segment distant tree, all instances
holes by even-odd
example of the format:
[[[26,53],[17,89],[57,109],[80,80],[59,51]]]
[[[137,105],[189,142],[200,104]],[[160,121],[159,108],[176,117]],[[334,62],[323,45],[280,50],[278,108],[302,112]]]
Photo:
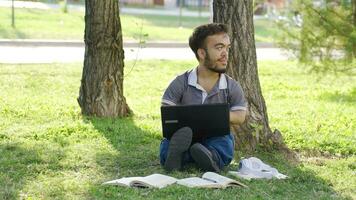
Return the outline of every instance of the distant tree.
[[[67,0],[64,0],[62,3],[61,8],[64,13],[68,13],[68,4]]]
[[[12,15],[11,20],[12,18],[11,23],[12,28],[15,28],[15,13],[14,4],[14,0],[12,0],[11,12],[11,14],[12,12],[11,17]]]
[[[310,68],[311,71],[322,73],[332,72],[339,73],[356,74],[356,0],[346,1],[348,0],[327,0],[322,4],[317,5],[311,0],[296,0],[293,5],[294,14],[300,15],[302,20],[300,28],[290,21],[279,22],[278,24],[282,31],[278,42],[281,47],[293,51],[296,56],[301,63]]]
[[[253,151],[260,146],[270,149],[285,147],[281,134],[278,130],[272,132],[269,124],[266,105],[262,93],[259,80],[257,64],[255,41],[254,35],[253,12],[253,1],[249,0],[236,0],[232,1],[228,0],[214,0],[213,5],[214,16],[213,20],[216,22],[227,24],[230,28],[231,49],[229,53],[228,74],[240,83],[245,93],[248,104],[248,110],[249,114],[245,123],[241,127],[236,127],[237,139],[237,149],[244,151]]]
[[[79,96],[78,101],[83,114],[104,117],[110,117],[125,116],[129,114],[130,110],[123,94],[123,86],[124,52],[123,47],[121,26],[119,14],[119,7],[118,0],[85,0],[85,48],[84,65]]]

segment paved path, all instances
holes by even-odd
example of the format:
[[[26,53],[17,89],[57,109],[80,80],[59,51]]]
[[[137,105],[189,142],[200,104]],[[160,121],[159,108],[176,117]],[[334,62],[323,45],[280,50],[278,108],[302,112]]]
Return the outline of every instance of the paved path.
[[[32,47],[24,47],[4,46],[0,46],[0,63],[39,63],[68,62],[83,62],[84,54],[84,47],[48,47],[44,46]],[[124,47],[126,60],[132,60],[136,59],[140,60],[145,59],[161,59],[176,60],[195,59],[195,56],[189,48],[169,48],[151,47],[147,48],[129,47]],[[289,58],[282,51],[281,49],[275,48],[257,48],[257,56],[258,60],[286,60]]]
[[[84,52],[84,45],[82,41],[40,40],[0,40],[0,63],[42,63],[65,62],[83,62]],[[194,55],[188,47],[186,43],[182,43],[169,41],[163,42],[159,41],[146,43],[144,48],[139,48],[136,42],[126,41],[128,42],[124,42],[125,58],[127,60],[140,59],[170,59],[174,60],[191,59],[195,59]],[[273,45],[266,43],[257,43],[257,54],[258,60],[286,60],[287,56],[282,53],[281,49],[273,48]],[[121,7],[121,13],[140,14],[173,15],[179,15],[179,9],[147,9],[129,8]],[[52,4],[36,2],[15,1],[15,7],[20,8],[54,9],[60,9],[59,4]],[[184,16],[199,16],[199,12],[184,10],[183,13]],[[75,10],[84,11],[84,6],[80,5],[69,5],[69,10]],[[11,7],[11,1],[7,0],[0,0],[0,7]],[[209,12],[202,12],[202,16],[209,16]]]
[[[84,41],[82,40],[51,40],[45,39],[47,40],[31,39],[0,39],[0,46],[23,47],[44,47],[42,46],[49,47],[84,47]],[[128,40],[124,40],[123,43],[124,47],[135,47],[142,46],[150,48],[158,48],[156,47],[165,48],[187,48],[189,47],[188,42],[166,41],[155,41],[149,40],[151,41],[147,41],[142,45],[138,45],[140,44],[136,42],[138,41]],[[273,43],[256,42],[256,48],[271,48],[276,47]]]

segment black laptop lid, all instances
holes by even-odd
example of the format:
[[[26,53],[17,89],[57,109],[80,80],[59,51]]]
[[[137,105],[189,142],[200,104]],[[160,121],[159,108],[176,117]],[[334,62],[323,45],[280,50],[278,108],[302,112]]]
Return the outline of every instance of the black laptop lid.
[[[204,138],[216,136],[222,136],[230,133],[229,120],[229,108],[228,104],[203,104],[199,105],[190,105],[168,106],[161,106],[161,116],[162,122],[163,136],[169,139],[178,129],[186,126],[189,127],[193,130],[193,139],[198,140]]]

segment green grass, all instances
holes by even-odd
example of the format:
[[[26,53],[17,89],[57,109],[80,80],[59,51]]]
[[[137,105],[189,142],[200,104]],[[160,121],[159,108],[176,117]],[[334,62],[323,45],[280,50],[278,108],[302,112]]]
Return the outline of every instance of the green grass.
[[[255,38],[256,42],[272,42],[276,41],[276,37],[278,37],[278,31],[279,31],[274,21],[269,20],[265,19],[260,19],[258,20],[254,20]]]
[[[287,144],[291,148],[302,153],[301,163],[290,163],[277,153],[269,152],[253,154],[289,176],[288,180],[267,180],[241,181],[248,185],[249,189],[233,188],[223,190],[191,189],[176,185],[161,190],[151,189],[135,189],[99,185],[104,181],[125,176],[145,176],[155,172],[167,174],[159,165],[158,156],[158,148],[161,137],[161,130],[159,110],[161,96],[165,87],[175,75],[195,65],[195,61],[171,61],[154,60],[138,62],[130,74],[126,75],[124,84],[127,101],[134,113],[133,117],[118,119],[104,119],[83,117],[76,101],[80,84],[82,64],[18,65],[0,64],[0,186],[0,199],[229,199],[355,199],[356,180],[355,175],[356,164],[355,149],[355,118],[356,108],[355,77],[326,77],[318,81],[312,75],[301,71],[295,62],[259,62],[261,83],[269,113],[271,127],[281,130]],[[168,174],[178,178],[192,176],[199,176],[203,173],[189,166],[186,171]],[[238,158],[237,156],[229,169],[237,169]],[[324,156],[309,153],[310,151],[323,152]],[[127,62],[126,71],[130,70],[132,63]]]
[[[262,87],[264,91],[264,97],[266,101],[271,123],[273,128],[277,128],[282,132],[289,147],[298,150],[306,150],[310,152],[320,151],[326,154],[349,155],[354,155],[356,152],[356,114],[356,92],[355,77],[345,76],[326,76],[320,79],[313,74],[308,74],[300,70],[298,64],[289,62],[283,63],[283,66],[276,71],[271,65],[282,65],[279,63],[272,62],[267,65],[261,62],[261,70],[260,75]]]
[[[11,28],[11,9],[7,8],[0,8],[0,38],[13,39],[69,39],[82,40],[84,35],[84,13],[73,11],[65,14],[58,10],[19,9],[15,9],[15,20],[16,28]],[[137,40],[141,37],[142,40],[149,41],[161,40],[186,42],[195,26],[209,22],[208,17],[182,17],[182,27],[179,29],[179,21],[177,16],[166,16],[146,15],[142,16],[121,14],[121,20],[124,40]],[[256,23],[256,41],[261,42],[271,42],[276,29],[271,22],[264,20],[258,20]]]
[[[50,10],[28,9],[15,9],[15,24],[16,28],[11,27],[11,8],[0,8],[0,17],[1,21],[0,26],[0,38],[17,39],[83,39],[84,33],[84,14],[80,12],[72,12],[69,14],[65,14],[57,10]]]

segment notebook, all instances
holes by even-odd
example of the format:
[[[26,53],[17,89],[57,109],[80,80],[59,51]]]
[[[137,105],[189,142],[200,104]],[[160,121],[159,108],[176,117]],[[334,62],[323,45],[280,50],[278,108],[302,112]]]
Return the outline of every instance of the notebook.
[[[229,108],[228,104],[224,103],[225,104],[211,104],[189,105],[165,106],[161,106],[161,115],[162,123],[163,137],[170,139],[172,136],[178,129],[186,126],[191,128],[193,131],[193,140],[198,140],[204,138],[217,136],[221,136],[225,135],[230,134],[229,119]]]

